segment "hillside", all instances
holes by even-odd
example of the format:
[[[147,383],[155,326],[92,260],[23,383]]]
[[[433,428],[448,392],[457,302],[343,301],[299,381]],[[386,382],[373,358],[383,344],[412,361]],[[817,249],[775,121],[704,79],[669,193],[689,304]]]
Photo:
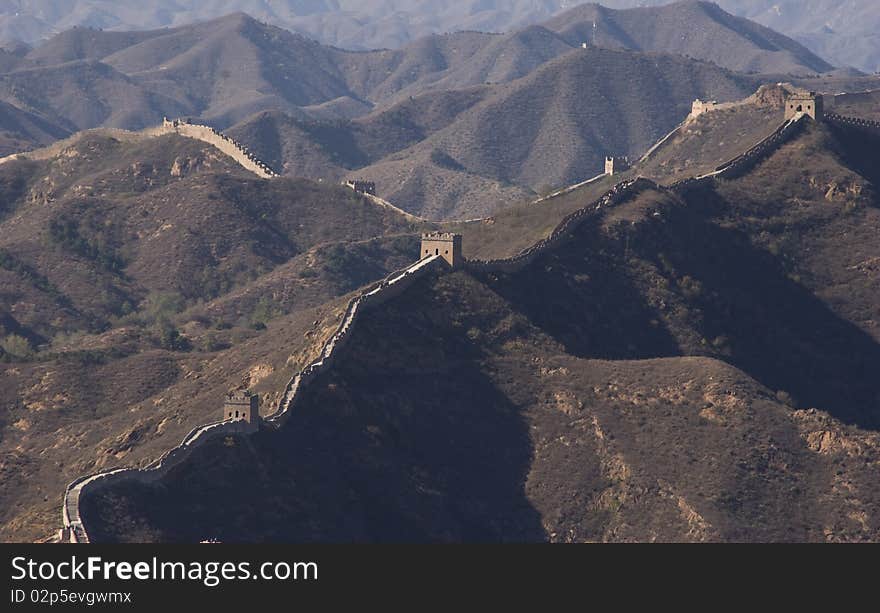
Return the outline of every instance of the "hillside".
[[[686,0],[659,7],[612,10],[597,4],[585,4],[560,14],[544,24],[549,30],[556,32],[571,44],[587,44],[613,48],[623,48],[647,52],[674,53],[710,61],[729,69],[744,72],[805,74],[827,72],[833,67],[798,43],[781,34],[743,18],[735,17],[724,11],[715,3],[693,0]]]
[[[266,410],[270,410],[291,373],[311,359],[338,316],[346,294],[407,264],[417,249],[417,229],[391,210],[376,206],[344,188],[291,179],[258,180],[208,145],[173,135],[152,138],[97,132],[80,134],[43,156],[0,163],[0,283],[4,289],[0,310],[0,402],[6,409],[0,422],[0,539],[27,540],[47,538],[56,527],[60,491],[76,476],[116,462],[147,462],[178,442],[194,426],[213,419],[225,391],[246,381],[266,393]]]
[[[351,173],[375,179],[381,196],[408,210],[433,219],[473,218],[489,215],[514,200],[584,180],[601,172],[605,154],[639,156],[687,115],[694,98],[729,100],[745,97],[755,86],[750,80],[707,64],[679,57],[590,48],[573,50],[518,80],[494,86],[490,95],[458,116],[454,122],[416,144]],[[622,74],[630,75],[627,79],[616,78]]]
[[[69,134],[66,130],[33,113],[25,111],[5,102],[0,102],[0,157],[4,157],[13,153],[24,151],[47,145],[58,139],[63,138]]]
[[[0,5],[0,40],[20,39],[33,43],[54,33],[77,25],[119,30],[176,26],[218,17],[235,10],[244,11],[263,21],[305,34],[326,44],[348,49],[399,48],[426,35],[465,30],[479,30],[487,32],[510,32],[545,20],[579,3],[560,0],[431,0],[407,0],[308,2],[297,0],[275,0],[270,3],[253,0],[174,0],[127,1],[65,0],[63,4],[44,0],[18,0],[13,8]],[[792,37],[835,65],[856,67],[874,73],[879,67],[877,51],[878,14],[873,0],[812,0],[807,11],[801,0],[718,0],[717,4],[734,15],[747,18]],[[602,4],[615,10],[668,4],[670,0],[603,0]]]
[[[872,374],[880,366],[879,287],[873,255],[880,227],[876,164],[877,135],[810,123],[804,132],[742,178],[675,192],[654,188],[592,215],[569,240],[513,273],[460,271],[423,280],[395,300],[361,320],[348,347],[329,374],[309,387],[285,429],[206,445],[157,487],[127,485],[110,489],[86,502],[99,540],[346,541],[875,541],[880,535],[880,494],[876,487],[880,462],[880,394]]]
[[[0,60],[0,98],[27,111],[35,111],[70,130],[103,126],[137,129],[163,116],[194,115],[224,128],[260,111],[281,111],[297,117],[329,118],[350,117],[368,112],[372,106],[394,103],[427,92],[506,82],[526,76],[544,64],[580,46],[585,27],[603,23],[596,44],[642,51],[684,54],[729,68],[778,74],[824,72],[831,67],[789,39],[703,3],[686,2],[659,9],[614,11],[587,4],[546,23],[497,35],[471,31],[422,37],[399,49],[353,52],[320,44],[301,35],[259,21],[241,12],[174,28],[132,32],[117,32],[86,28],[67,29],[29,52],[4,52]],[[720,54],[709,43],[721,40],[727,52]],[[730,57],[744,57],[741,63],[731,64]]]

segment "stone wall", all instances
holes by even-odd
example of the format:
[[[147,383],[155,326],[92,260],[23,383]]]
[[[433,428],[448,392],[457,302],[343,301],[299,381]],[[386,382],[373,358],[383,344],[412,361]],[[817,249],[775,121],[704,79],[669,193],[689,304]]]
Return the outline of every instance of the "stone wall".
[[[744,153],[715,168],[712,172],[695,179],[701,179],[708,178],[733,179],[741,176],[753,168],[761,161],[765,159],[786,142],[799,133],[805,125],[808,115],[800,114],[790,119],[785,121],[772,133],[757,143]]]
[[[880,130],[880,121],[875,121],[861,118],[844,116],[832,113],[825,113],[825,121],[839,125],[850,126],[876,130]]]
[[[372,285],[350,301],[335,333],[326,341],[318,358],[290,379],[274,412],[263,420],[264,425],[277,428],[285,423],[296,405],[301,390],[328,370],[350,338],[356,322],[361,314],[404,292],[414,282],[428,273],[447,267],[442,257],[435,255],[418,261]],[[124,468],[110,470],[77,479],[68,486],[64,496],[62,540],[76,543],[89,542],[88,532],[80,512],[80,499],[112,485],[131,479],[152,484],[165,476],[169,470],[187,459],[194,450],[215,436],[236,434],[247,435],[250,430],[249,424],[239,421],[223,421],[196,428],[177,446],[143,469]],[[620,203],[646,189],[664,189],[653,181],[640,177],[619,183],[597,200],[565,217],[549,236],[510,258],[494,260],[466,260],[465,267],[477,271],[512,272],[519,270],[540,255],[570,239],[574,231],[591,213]],[[741,155],[716,168],[712,173],[679,181],[665,189],[676,189],[707,181],[735,178],[754,166],[797,133],[803,125],[806,115],[802,114],[784,123],[770,135]],[[830,120],[843,124],[880,128],[880,123],[831,115]]]
[[[441,256],[432,256],[421,260],[402,270],[391,274],[382,281],[375,284],[350,301],[340,324],[333,336],[327,341],[317,359],[290,380],[274,413],[264,419],[265,423],[279,428],[286,422],[295,406],[300,390],[317,378],[332,366],[341,348],[345,346],[350,338],[356,322],[361,314],[401,294],[417,280],[432,271],[436,271],[446,266],[445,261]]]
[[[470,270],[479,271],[502,272],[514,272],[520,270],[538,256],[550,249],[554,248],[568,240],[574,231],[586,217],[596,211],[617,204],[630,197],[648,188],[660,188],[651,180],[639,177],[618,183],[597,200],[565,217],[549,236],[510,258],[490,260],[466,260],[464,266]]]
[[[708,174],[679,181],[664,188],[651,180],[641,177],[624,181],[617,184],[597,200],[565,217],[549,236],[516,255],[506,259],[486,260],[467,260],[465,266],[471,270],[509,273],[520,270],[538,256],[570,239],[575,229],[593,212],[616,205],[646,189],[675,189],[717,179],[732,179],[742,175],[768,156],[800,131],[807,116],[802,114],[783,123],[773,132],[741,155],[723,164]]]
[[[209,126],[188,123],[180,121],[169,121],[165,120],[159,133],[175,133],[205,142],[234,159],[238,164],[262,178],[274,178],[280,176],[261,161],[245,146]]]
[[[92,495],[109,486],[126,481],[133,480],[143,483],[152,483],[162,478],[173,468],[188,458],[193,451],[215,436],[221,435],[246,434],[253,430],[248,423],[239,420],[218,422],[196,428],[190,432],[180,445],[172,449],[143,469],[131,468],[121,468],[108,470],[92,475],[81,477],[69,484],[65,491],[62,512],[62,541],[73,543],[89,543],[89,537],[80,512],[80,500],[87,495]]]
[[[181,443],[144,468],[118,468],[79,478],[68,485],[65,492],[62,511],[63,526],[61,541],[73,543],[86,543],[90,540],[84,519],[81,514],[80,503],[84,496],[92,495],[110,486],[126,481],[135,481],[148,484],[162,479],[170,470],[190,457],[193,451],[214,437],[229,435],[248,435],[254,432],[252,425],[242,420],[227,420],[194,428]],[[324,345],[318,358],[290,380],[275,412],[263,420],[264,425],[279,428],[288,418],[302,389],[330,368],[349,339],[359,315],[365,311],[375,307],[400,294],[416,280],[445,265],[442,257],[434,256],[419,261],[402,270],[393,273],[380,282],[374,284],[350,302],[339,326],[333,335]]]

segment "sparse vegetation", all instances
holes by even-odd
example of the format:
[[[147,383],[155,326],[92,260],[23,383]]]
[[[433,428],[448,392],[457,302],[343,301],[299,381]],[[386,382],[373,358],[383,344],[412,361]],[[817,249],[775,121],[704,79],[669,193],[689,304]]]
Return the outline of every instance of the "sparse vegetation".
[[[0,347],[6,355],[16,359],[25,360],[33,356],[33,349],[29,341],[25,338],[16,334],[9,334],[0,343]]]

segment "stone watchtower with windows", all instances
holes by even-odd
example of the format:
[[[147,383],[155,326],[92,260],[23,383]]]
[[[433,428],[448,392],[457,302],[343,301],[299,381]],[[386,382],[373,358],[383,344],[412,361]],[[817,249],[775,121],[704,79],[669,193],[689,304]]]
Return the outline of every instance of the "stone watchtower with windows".
[[[630,166],[628,158],[621,156],[606,156],[605,161],[605,174],[612,176],[617,172],[621,172],[628,169]]]
[[[436,255],[441,256],[451,267],[455,268],[463,263],[462,248],[462,236],[458,234],[442,232],[432,232],[422,234],[421,249],[421,259]]]
[[[245,422],[251,426],[250,431],[256,431],[259,427],[259,396],[253,393],[249,390],[243,390],[239,389],[227,393],[225,402],[223,408],[223,421],[241,421]]]
[[[805,93],[799,92],[788,96],[785,103],[785,120],[792,119],[797,113],[804,113],[817,121],[822,121],[824,117],[824,100],[823,96],[814,92]]]

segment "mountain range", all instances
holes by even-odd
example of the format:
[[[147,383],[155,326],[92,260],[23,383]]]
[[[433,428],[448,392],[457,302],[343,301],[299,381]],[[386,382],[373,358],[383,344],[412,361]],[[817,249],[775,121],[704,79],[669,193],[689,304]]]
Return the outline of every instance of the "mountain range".
[[[255,0],[214,0],[195,2],[191,0],[149,0],[145,2],[94,0],[6,0],[0,3],[0,40],[21,40],[32,44],[75,26],[120,30],[172,27],[215,18],[236,10],[246,12],[261,20],[298,32],[337,47],[353,49],[398,48],[429,34],[470,30],[509,32],[547,19],[582,3],[565,0],[471,0],[463,2],[414,0],[275,0],[271,3]],[[812,0],[806,4],[799,0],[718,0],[717,4],[734,15],[745,17],[793,37],[833,64],[874,72],[880,68],[877,37],[880,15],[873,0]],[[601,4],[614,9],[664,5],[670,0],[606,0]]]
[[[73,27],[32,48],[17,44],[0,54],[0,540],[56,541],[62,493],[73,479],[116,467],[146,467],[202,424],[216,422],[228,391],[245,388],[261,395],[263,417],[279,408],[296,374],[320,359],[322,374],[304,385],[284,427],[212,439],[154,484],[126,483],[83,495],[81,509],[94,541],[788,541],[877,541],[880,537],[880,384],[880,263],[875,253],[880,226],[880,134],[864,121],[783,121],[785,99],[796,89],[824,91],[827,109],[864,120],[878,118],[878,78],[833,66],[793,40],[700,1],[619,11],[588,4],[502,34],[472,31],[422,36],[393,49],[347,51],[239,13],[171,28],[125,31],[112,15],[143,20],[160,3],[76,3],[67,15],[48,0],[38,6],[41,21],[78,19],[83,6],[105,30]],[[421,275],[390,276],[420,258],[419,235],[427,230],[459,233],[469,265],[423,267]],[[696,181],[760,143],[761,154],[732,174]],[[435,3],[436,14],[494,11],[502,4],[491,2]],[[316,23],[345,2],[298,2]],[[282,175],[265,178],[247,170],[245,155],[257,157]],[[382,307],[353,314],[358,295],[387,295]],[[375,182],[379,199],[339,184],[355,177]],[[527,9],[554,13],[560,3],[520,1],[508,21]],[[480,262],[513,257],[539,245],[539,255],[514,265]],[[714,110],[689,116],[695,98],[720,102]],[[606,155],[630,157],[612,174],[602,174]],[[248,9],[280,12],[280,3],[239,3]],[[400,3],[371,5],[377,18]],[[191,5],[206,12],[238,2]]]
[[[744,97],[763,82],[830,72],[831,66],[791,40],[705,3],[685,2],[658,9],[615,11],[592,5],[579,6],[552,20],[504,35],[472,32],[428,36],[397,50],[354,52],[327,46],[239,13],[204,23],[163,30],[120,32],[75,28],[60,34],[33,50],[2,53],[5,71],[0,76],[0,100],[12,106],[0,142],[6,153],[47,144],[54,138],[98,126],[135,130],[159,124],[163,117],[190,117],[228,131],[282,173],[334,181],[365,176],[377,182],[379,195],[406,210],[431,219],[487,216],[511,201],[529,198],[600,173],[605,155],[637,156],[684,118],[694,98],[726,101]],[[725,54],[714,52],[718,40],[724,41]]]
[[[870,374],[880,367],[876,259],[873,248],[880,225],[875,188],[877,135],[862,130],[809,123],[799,135],[738,179],[681,188],[649,186],[615,206],[594,207],[572,236],[514,272],[460,270],[421,279],[399,297],[360,318],[350,341],[330,372],[305,389],[289,422],[281,429],[264,428],[247,441],[214,439],[156,484],[123,483],[96,493],[82,506],[96,541],[398,542],[803,541],[876,541],[880,527],[880,494],[876,486],[880,457],[878,386]],[[739,119],[705,117],[691,135],[669,146],[667,162],[693,153],[692,140],[715,139],[754,117],[745,106]],[[593,186],[567,195],[572,205],[590,205]],[[489,233],[509,233],[514,215],[500,216]],[[467,253],[478,246],[464,233]]]

